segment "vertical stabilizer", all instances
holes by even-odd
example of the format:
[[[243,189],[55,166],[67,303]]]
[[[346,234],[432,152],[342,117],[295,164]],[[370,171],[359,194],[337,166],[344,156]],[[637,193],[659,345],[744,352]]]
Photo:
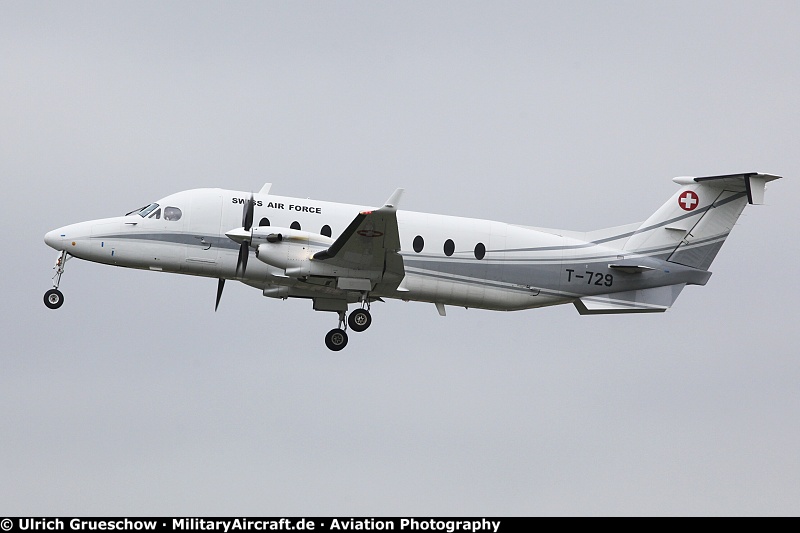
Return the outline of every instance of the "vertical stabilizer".
[[[635,231],[625,245],[624,250],[663,259],[683,265],[704,270],[708,269],[747,203],[758,204],[763,203],[766,183],[780,177],[774,175],[755,173],[745,173],[721,176],[673,178],[675,182],[683,187]]]

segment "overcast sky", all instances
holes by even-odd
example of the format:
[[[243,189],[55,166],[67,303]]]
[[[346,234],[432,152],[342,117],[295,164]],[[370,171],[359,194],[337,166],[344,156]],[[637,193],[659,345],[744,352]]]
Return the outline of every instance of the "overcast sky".
[[[0,515],[415,515],[800,514],[800,334],[798,330],[798,177],[800,173],[800,5],[796,1],[366,2],[47,2],[2,0],[0,6],[0,199],[4,237],[0,404]],[[580,317],[572,305],[513,313],[452,309],[441,319],[432,304],[392,302],[373,305],[373,326],[335,355],[322,342],[336,315],[312,312],[310,302],[268,300],[255,290],[229,282],[218,313],[214,314],[215,280],[128,270],[72,260],[61,284],[66,304],[56,312],[43,306],[56,254],[42,242],[45,232],[69,223],[121,214],[182,189],[209,186],[251,191],[270,181],[276,194],[377,206],[398,186],[406,189],[401,208],[584,231],[643,220],[675,192],[672,176],[719,174],[754,170],[786,176],[768,189],[765,206],[748,207],[714,264],[708,286],[687,288],[670,312],[662,315]]]

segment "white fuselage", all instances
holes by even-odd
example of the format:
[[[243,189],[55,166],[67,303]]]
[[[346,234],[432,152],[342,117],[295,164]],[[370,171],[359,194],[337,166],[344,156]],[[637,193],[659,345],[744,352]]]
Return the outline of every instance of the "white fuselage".
[[[494,221],[403,211],[396,212],[405,277],[393,290],[372,292],[371,296],[498,310],[517,310],[571,302],[583,296],[675,283],[677,279],[663,280],[664,273],[650,276],[648,284],[607,267],[622,256],[617,243],[629,235],[604,240],[603,244],[581,240],[576,234],[529,228]],[[353,302],[357,297],[323,282],[287,276],[285,270],[251,258],[244,276],[235,275],[239,245],[225,234],[242,225],[242,208],[251,193],[216,189],[196,189],[165,196],[151,212],[73,224],[48,233],[45,240],[52,247],[82,259],[111,265],[225,279],[236,279],[278,297],[337,298]],[[336,239],[357,214],[368,207],[256,193],[253,225],[295,229]],[[308,255],[320,250],[309,245]],[[655,264],[658,259],[645,258]]]

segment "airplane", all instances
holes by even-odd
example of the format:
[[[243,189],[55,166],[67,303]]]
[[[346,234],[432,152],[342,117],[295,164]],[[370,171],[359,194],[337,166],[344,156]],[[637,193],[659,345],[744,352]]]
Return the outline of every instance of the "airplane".
[[[262,291],[263,296],[280,299],[294,298],[311,299],[313,310],[337,313],[339,324],[324,337],[327,348],[337,352],[348,344],[347,330],[362,332],[372,324],[371,303],[392,299],[433,303],[443,317],[447,306],[509,311],[572,303],[582,315],[663,312],[670,308],[687,285],[706,285],[711,275],[708,269],[746,204],[763,204],[766,184],[781,176],[752,172],[717,176],[673,178],[681,188],[644,222],[587,232],[547,229],[486,220],[397,210],[404,189],[398,189],[378,208],[272,195],[269,182],[257,194],[210,188],[182,191],[120,216],[68,225],[46,233],[44,243],[60,252],[56,262],[53,288],[44,295],[44,303],[53,310],[61,307],[65,299],[59,288],[66,262],[73,257],[98,263],[131,268],[217,278],[216,312],[227,280],[235,280]]]

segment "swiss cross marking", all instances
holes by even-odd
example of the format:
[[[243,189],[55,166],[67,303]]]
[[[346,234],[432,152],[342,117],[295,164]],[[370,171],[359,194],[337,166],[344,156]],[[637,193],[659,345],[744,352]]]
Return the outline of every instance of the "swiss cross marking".
[[[699,203],[699,197],[695,192],[691,191],[687,191],[679,196],[678,202],[681,208],[686,211],[691,211],[695,209]]]

